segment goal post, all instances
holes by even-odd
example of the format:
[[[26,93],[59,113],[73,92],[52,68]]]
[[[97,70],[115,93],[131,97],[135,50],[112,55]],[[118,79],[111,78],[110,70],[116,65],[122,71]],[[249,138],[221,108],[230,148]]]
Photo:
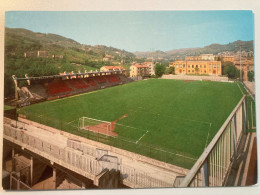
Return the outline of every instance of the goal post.
[[[79,118],[78,126],[78,130],[85,130],[106,135],[111,135],[111,122],[100,120],[92,118],[86,117],[82,116],[84,117]]]

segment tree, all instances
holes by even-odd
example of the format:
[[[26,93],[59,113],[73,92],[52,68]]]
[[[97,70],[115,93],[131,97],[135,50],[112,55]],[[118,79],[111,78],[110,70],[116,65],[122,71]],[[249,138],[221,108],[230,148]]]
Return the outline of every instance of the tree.
[[[165,66],[162,65],[157,63],[155,67],[155,73],[156,77],[161,77],[165,72]]]
[[[234,63],[229,61],[221,61],[222,66],[222,70],[223,74],[224,72],[225,67],[230,66],[234,66]]]
[[[234,65],[234,63],[229,61],[223,61],[222,64],[222,66],[227,66]]]
[[[175,68],[174,67],[170,67],[169,70],[169,74],[175,74]]]
[[[252,82],[254,79],[254,72],[252,71],[248,71],[247,75],[248,77],[248,81]]]
[[[238,69],[234,66],[232,65],[227,65],[229,66],[225,66],[223,70],[224,75],[226,75],[230,78],[234,79],[239,77],[240,73]]]
[[[195,73],[198,74],[199,70],[199,68],[197,67],[195,67]]]
[[[175,68],[173,67],[166,67],[165,74],[175,74]]]

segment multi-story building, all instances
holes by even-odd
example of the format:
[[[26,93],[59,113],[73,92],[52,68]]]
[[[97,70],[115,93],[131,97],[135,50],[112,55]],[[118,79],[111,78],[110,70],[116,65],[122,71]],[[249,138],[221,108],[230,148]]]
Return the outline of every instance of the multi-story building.
[[[53,54],[52,57],[54,59],[63,59],[63,55],[55,54]]]
[[[155,75],[155,63],[153,62],[144,62],[140,65],[147,65],[149,68],[149,74],[151,75]]]
[[[247,76],[248,71],[254,71],[254,57],[240,57],[242,58],[237,57],[236,59],[235,57],[234,64],[235,66],[239,71],[241,68],[242,72],[242,76],[244,81],[247,81],[248,79],[248,74]]]
[[[202,58],[202,54],[201,56],[188,56],[184,59],[186,60],[177,60],[169,64],[169,67],[174,67],[175,69],[175,74],[197,74],[202,75],[200,74],[215,75],[222,75],[222,66],[221,61],[211,60],[213,59],[211,56],[207,58]]]
[[[121,70],[125,70],[126,69],[121,66],[104,66],[100,68],[101,73],[102,72],[117,71]]]
[[[215,55],[211,54],[202,54],[199,56],[186,56],[185,59],[187,61],[214,61],[215,59]]]
[[[215,59],[215,55],[211,54],[202,54],[200,55],[201,59],[201,60],[205,60],[214,61]]]
[[[30,52],[25,52],[24,55],[25,58],[32,57],[48,57],[48,52],[46,51],[28,51]]]
[[[222,59],[224,62],[228,61],[234,63],[235,59],[234,60],[234,56],[223,56]]]
[[[46,51],[38,51],[37,54],[38,57],[48,57],[48,52]]]
[[[130,66],[130,77],[142,76],[146,76],[150,75],[149,67],[148,65],[144,65],[136,63]]]
[[[107,55],[103,58],[103,61],[111,61],[114,57],[115,56]]]

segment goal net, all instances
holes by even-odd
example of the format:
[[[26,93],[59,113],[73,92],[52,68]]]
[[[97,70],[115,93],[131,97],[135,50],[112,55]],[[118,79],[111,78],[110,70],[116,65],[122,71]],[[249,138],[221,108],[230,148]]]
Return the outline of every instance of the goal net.
[[[87,130],[92,132],[106,135],[110,136],[111,134],[111,122],[105,121],[100,120],[87,117],[82,117],[79,119],[78,126],[79,130]]]

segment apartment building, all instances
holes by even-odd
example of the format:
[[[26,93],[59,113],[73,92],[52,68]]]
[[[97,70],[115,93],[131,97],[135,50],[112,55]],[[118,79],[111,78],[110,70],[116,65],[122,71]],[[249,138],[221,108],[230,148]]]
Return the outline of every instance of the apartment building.
[[[130,77],[142,76],[146,76],[150,75],[149,65],[148,67],[148,65],[139,64],[137,63],[130,66]]]
[[[186,60],[177,60],[169,64],[169,67],[174,67],[175,69],[175,74],[196,74],[203,75],[201,74],[214,75],[222,75],[222,66],[221,61],[216,61],[214,56],[212,55],[207,55],[207,56],[203,58],[203,54],[200,56],[188,56],[184,59]]]

